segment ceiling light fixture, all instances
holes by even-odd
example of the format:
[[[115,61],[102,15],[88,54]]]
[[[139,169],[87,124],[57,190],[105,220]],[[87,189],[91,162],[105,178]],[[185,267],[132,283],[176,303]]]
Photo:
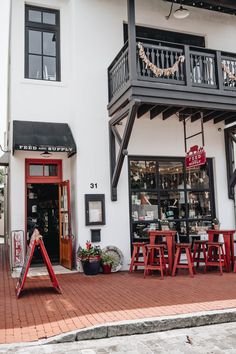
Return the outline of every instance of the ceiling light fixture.
[[[47,151],[45,151],[39,155],[43,156],[41,157],[47,158],[51,156],[53,154]]]
[[[190,13],[189,14],[189,10],[183,7],[182,2],[181,0],[180,3],[180,7],[175,11],[173,16],[177,19],[183,19],[188,17]]]

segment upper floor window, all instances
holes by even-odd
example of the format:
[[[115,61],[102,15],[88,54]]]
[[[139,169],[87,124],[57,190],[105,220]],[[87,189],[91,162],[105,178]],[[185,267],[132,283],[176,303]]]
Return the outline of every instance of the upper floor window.
[[[56,81],[60,81],[60,20],[59,11],[50,9],[26,5],[25,10],[25,77],[32,79]]]

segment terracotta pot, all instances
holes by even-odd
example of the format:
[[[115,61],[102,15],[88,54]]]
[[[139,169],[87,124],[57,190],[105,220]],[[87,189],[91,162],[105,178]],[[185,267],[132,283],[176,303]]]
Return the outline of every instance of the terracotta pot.
[[[110,274],[111,272],[111,270],[112,266],[108,264],[104,264],[102,265],[103,271],[103,273],[106,274]]]

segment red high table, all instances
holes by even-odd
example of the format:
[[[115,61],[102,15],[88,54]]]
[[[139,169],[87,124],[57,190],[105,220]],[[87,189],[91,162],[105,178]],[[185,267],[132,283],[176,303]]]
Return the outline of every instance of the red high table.
[[[230,268],[233,269],[234,261],[234,236],[235,230],[217,230],[213,229],[207,231],[208,235],[208,238],[209,242],[218,241],[219,237],[220,234],[224,235],[223,236],[225,248],[226,260],[226,268],[227,272],[230,272]],[[213,237],[216,236],[216,239]]]
[[[151,230],[149,231],[150,245],[155,245],[156,238],[159,237],[164,237],[166,238],[168,257],[168,270],[170,274],[172,273],[173,263],[173,261],[175,253],[175,239],[176,231],[170,230]]]

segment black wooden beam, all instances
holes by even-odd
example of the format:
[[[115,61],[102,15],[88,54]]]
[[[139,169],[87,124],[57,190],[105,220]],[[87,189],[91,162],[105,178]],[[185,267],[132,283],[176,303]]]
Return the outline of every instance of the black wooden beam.
[[[115,151],[114,135],[110,125],[110,165],[112,169],[111,172],[111,200],[116,202],[117,198],[117,187],[126,152],[132,131],[134,123],[138,108],[141,102],[137,100],[130,101],[130,108],[125,128],[117,157],[117,159],[115,159],[116,154]]]
[[[150,117],[151,121],[153,119],[164,111],[168,109],[168,107],[164,106],[156,106],[150,110]]]
[[[186,108],[182,110],[179,115],[179,121],[183,121],[183,120],[188,118],[193,114],[196,112],[193,108]]]
[[[178,112],[184,109],[180,107],[171,107],[167,109],[168,110],[163,111],[163,120],[166,120],[167,119]]]
[[[230,199],[234,199],[234,188],[232,188],[233,181],[234,183],[233,176],[235,172],[234,162],[235,158],[234,153],[234,142],[231,135],[235,128],[234,126],[228,128],[224,130],[225,140],[225,144],[226,162],[227,174],[228,192],[228,196]]]
[[[236,118],[234,117],[232,118],[228,118],[230,119],[225,120],[225,124],[228,124],[226,125],[231,124],[235,122],[236,122]]]
[[[140,118],[145,114],[150,111],[151,108],[152,110],[153,106],[154,105],[148,105],[144,104],[140,106],[137,113],[137,118]]]
[[[135,0],[127,0],[127,4],[128,24],[128,35],[129,51],[128,56],[129,54],[129,74],[133,81],[137,78],[136,61],[136,37],[135,16]]]
[[[117,124],[121,121],[128,115],[129,111],[129,104],[127,104],[127,105],[114,114],[110,120],[110,124],[113,125],[113,126]]]
[[[118,142],[119,146],[121,143],[122,139],[118,131],[117,130],[116,126],[111,126],[112,131],[115,137],[117,142]]]
[[[224,115],[218,117],[214,119],[214,124],[216,124],[220,122],[228,119],[234,117],[236,117],[236,111],[235,113],[233,112],[225,112],[225,114],[222,114]]]
[[[236,185],[236,169],[235,169],[231,177],[229,184],[230,184],[230,188],[234,188]]]
[[[204,115],[203,119],[204,123],[205,123],[211,120],[221,116],[226,113],[223,111],[214,111],[208,114]]]
[[[192,115],[191,116],[191,122],[194,122],[201,118],[201,112],[196,112]]]

